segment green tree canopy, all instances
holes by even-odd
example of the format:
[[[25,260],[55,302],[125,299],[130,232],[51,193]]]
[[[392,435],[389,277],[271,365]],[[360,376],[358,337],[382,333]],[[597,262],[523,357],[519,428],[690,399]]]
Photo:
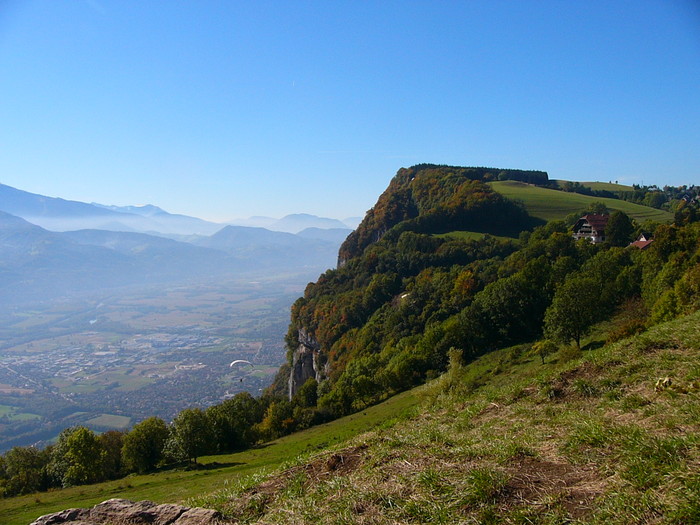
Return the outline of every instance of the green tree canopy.
[[[245,448],[256,441],[257,436],[253,429],[254,425],[261,420],[264,408],[259,400],[254,398],[248,392],[241,392],[220,404],[211,406],[206,409],[206,415],[212,428],[217,452],[229,452]]]
[[[632,240],[635,228],[629,216],[622,211],[616,210],[610,216],[605,230],[606,240],[610,245],[622,247],[627,246]]]
[[[168,437],[168,429],[165,423],[162,419],[155,417],[151,417],[135,425],[131,431],[125,436],[122,451],[122,460],[127,471],[142,473],[154,469],[163,458],[163,451],[165,443]]]
[[[584,213],[603,214],[607,214],[609,211],[607,207],[603,202],[599,201],[594,201],[589,204]]]
[[[585,335],[597,318],[598,308],[599,287],[595,280],[589,277],[575,276],[566,280],[556,291],[552,303],[545,313],[545,335],[549,339],[565,342],[574,340],[579,348],[581,337]]]
[[[198,408],[191,408],[181,411],[173,421],[170,427],[170,434],[167,447],[170,453],[177,458],[184,459],[196,463],[198,457],[212,451],[214,438],[211,426],[205,412]]]
[[[117,430],[110,430],[99,435],[98,439],[105,453],[103,465],[103,471],[105,479],[114,479],[118,477],[122,474],[122,454],[121,456],[125,433]]]
[[[65,487],[75,485],[94,483],[103,479],[103,472],[102,467],[104,462],[105,452],[98,438],[94,432],[83,426],[78,426],[62,431],[55,446],[52,451],[52,459],[49,468],[53,476]]]
[[[0,496],[11,496],[33,492],[46,489],[48,482],[45,466],[48,462],[49,450],[40,450],[34,447],[14,447],[4,454],[0,461]]]
[[[558,349],[557,345],[552,341],[548,339],[543,339],[533,344],[532,348],[532,352],[539,356],[543,365],[545,364],[545,358],[549,355],[555,353]]]

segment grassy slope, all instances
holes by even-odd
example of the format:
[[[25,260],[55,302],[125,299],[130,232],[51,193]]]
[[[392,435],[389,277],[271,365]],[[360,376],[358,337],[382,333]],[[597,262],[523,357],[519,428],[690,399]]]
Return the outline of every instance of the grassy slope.
[[[276,468],[293,458],[335,445],[380,425],[384,425],[398,417],[403,417],[418,405],[415,393],[411,391],[392,398],[386,402],[356,414],[268,443],[264,447],[233,454],[200,458],[200,462],[206,467],[199,470],[171,470],[143,476],[130,476],[121,480],[5,499],[0,499],[0,524],[5,525],[25,525],[41,515],[73,507],[88,507],[110,498],[124,498],[134,500],[146,499],[158,502],[180,502],[195,495],[212,492],[249,475],[260,475]]]
[[[590,188],[594,190],[605,190],[613,192],[618,191],[634,191],[634,188],[632,186],[607,182],[600,182],[596,181],[594,182],[581,182],[581,184]]]
[[[212,494],[190,500],[191,504],[216,507],[244,523],[607,523],[700,523],[700,312],[691,316],[658,326],[641,335],[579,354],[565,348],[541,366],[539,359],[517,354],[517,349],[499,350],[465,367],[457,368],[421,389],[424,407],[412,418],[385,425],[328,451],[303,457],[271,476],[250,478]],[[660,378],[671,377],[671,386],[657,391],[655,382]]]
[[[700,313],[658,326],[639,336],[578,354],[565,347],[541,366],[539,359],[520,353],[517,348],[496,351],[427,385],[358,414],[275,441],[265,447],[236,454],[202,458],[209,468],[196,471],[169,471],[107,483],[0,500],[0,515],[4,524],[26,524],[39,515],[69,507],[88,506],[114,496],[215,507],[244,522],[277,523],[317,522],[322,523],[693,523],[700,522]],[[657,391],[654,384],[662,377],[672,378],[671,387]],[[600,332],[587,341],[592,348],[605,335]]]
[[[659,222],[670,222],[673,218],[670,213],[657,209],[639,205],[616,199],[592,197],[574,193],[570,193],[538,187],[515,181],[500,181],[491,183],[492,188],[510,199],[522,201],[531,215],[546,220],[562,219],[571,213],[577,213],[586,208],[592,202],[597,201],[602,202],[611,210],[620,210],[640,222],[649,219]]]
[[[632,191],[635,189],[631,186],[609,182],[589,181],[591,182],[580,182],[581,185],[588,187],[594,190],[605,190],[613,192],[618,191]],[[564,183],[569,182],[570,181],[562,180],[550,180],[557,183],[560,188]]]

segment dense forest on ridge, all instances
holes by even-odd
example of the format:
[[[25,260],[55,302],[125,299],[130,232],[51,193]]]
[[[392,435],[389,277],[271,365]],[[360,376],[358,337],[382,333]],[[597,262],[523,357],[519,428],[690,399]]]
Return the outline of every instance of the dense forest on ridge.
[[[349,413],[430,378],[446,370],[449,348],[459,349],[466,361],[493,349],[546,337],[562,343],[578,339],[587,327],[609,316],[629,301],[628,310],[634,314],[627,331],[639,330],[647,323],[660,321],[697,306],[698,270],[698,229],[691,214],[678,214],[677,225],[635,225],[621,212],[612,214],[607,244],[597,245],[573,239],[567,221],[553,221],[529,231],[536,223],[521,206],[491,190],[468,168],[423,165],[400,170],[362,223],[340,248],[340,268],[325,272],[294,305],[287,341],[292,368],[300,343],[314,350],[314,374],[306,388],[317,388],[317,410],[334,416]],[[627,247],[641,228],[655,233],[655,243],[645,252]],[[463,231],[519,236],[518,240],[503,240],[488,235],[470,241],[448,234]],[[484,170],[478,174],[488,181],[498,178],[499,170]],[[557,328],[571,318],[582,323],[580,327]]]

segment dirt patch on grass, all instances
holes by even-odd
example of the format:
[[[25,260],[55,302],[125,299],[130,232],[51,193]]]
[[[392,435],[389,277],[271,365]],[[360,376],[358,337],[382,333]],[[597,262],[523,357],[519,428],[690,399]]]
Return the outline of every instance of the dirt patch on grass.
[[[307,464],[292,467],[256,486],[244,492],[241,496],[241,500],[262,499],[268,502],[276,495],[285,489],[291,480],[304,473],[306,477],[304,484],[306,485],[328,479],[332,476],[340,476],[347,475],[357,469],[363,460],[363,451],[369,447],[364,444],[336,452],[326,456],[322,456]]]
[[[584,362],[579,366],[567,371],[563,372],[559,375],[558,381],[562,383],[563,386],[567,386],[574,382],[576,379],[591,380],[595,379],[600,376],[602,369],[600,366],[590,362]]]
[[[302,467],[310,480],[315,481],[326,479],[332,476],[339,476],[347,475],[357,469],[363,460],[363,453],[369,446],[364,444],[331,454],[329,457],[322,457]]]
[[[548,389],[547,395],[550,399],[562,401],[566,399],[577,398],[594,397],[598,394],[593,390],[592,386],[600,376],[602,369],[600,366],[589,362],[585,362],[578,366],[570,370],[561,373],[557,378],[553,380]]]
[[[263,517],[279,497],[284,497],[284,493],[292,486],[305,491],[322,481],[335,476],[346,476],[358,468],[364,460],[364,451],[369,446],[364,444],[318,457],[309,463],[292,467],[245,491],[234,499],[230,499],[223,509],[226,517],[246,522],[255,521]]]
[[[514,458],[509,466],[508,471],[511,475],[504,490],[513,505],[524,505],[533,506],[558,504],[564,508],[570,517],[577,519],[585,517],[592,512],[594,502],[604,491],[606,483],[593,466],[577,466],[564,462],[551,461],[541,458],[525,456]]]

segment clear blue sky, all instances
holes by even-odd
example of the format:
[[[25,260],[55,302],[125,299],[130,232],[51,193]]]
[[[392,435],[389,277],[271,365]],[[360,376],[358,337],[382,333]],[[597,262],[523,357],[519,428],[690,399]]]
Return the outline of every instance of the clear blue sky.
[[[700,4],[697,0],[475,1],[254,1],[0,0],[0,182],[29,191],[76,200],[120,205],[153,203],[171,211],[217,220],[256,215],[279,217],[296,211],[338,218],[365,214],[399,167],[423,162],[547,170],[552,178],[674,185],[700,183]]]

